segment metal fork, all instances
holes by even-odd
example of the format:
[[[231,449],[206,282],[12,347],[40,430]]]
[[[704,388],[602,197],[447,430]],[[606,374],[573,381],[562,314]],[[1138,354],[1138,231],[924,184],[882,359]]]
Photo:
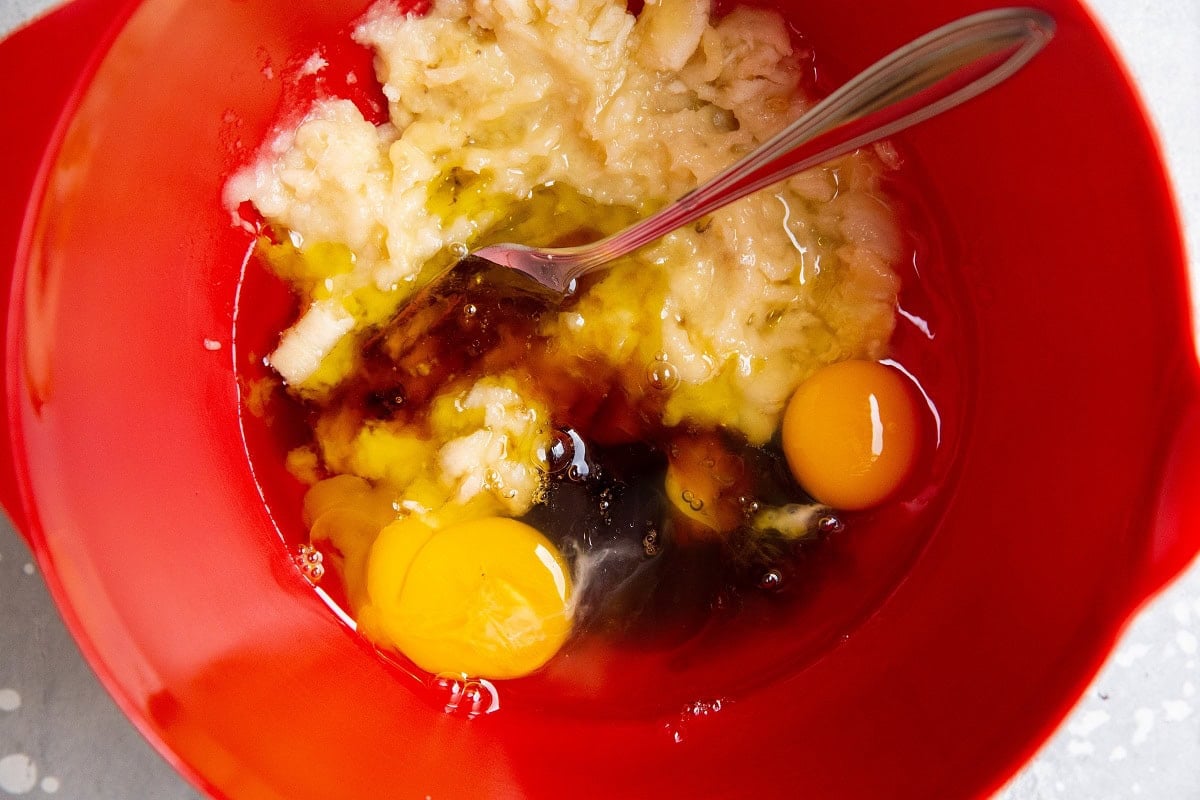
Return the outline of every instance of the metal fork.
[[[577,278],[753,192],[924,121],[990,89],[1014,74],[1049,42],[1055,31],[1055,21],[1044,12],[1027,8],[1003,8],[965,17],[920,37],[872,65],[748,155],[665,208],[611,236],[586,245],[560,248],[533,248],[518,244],[490,244],[471,255],[523,273],[560,296],[568,293]]]

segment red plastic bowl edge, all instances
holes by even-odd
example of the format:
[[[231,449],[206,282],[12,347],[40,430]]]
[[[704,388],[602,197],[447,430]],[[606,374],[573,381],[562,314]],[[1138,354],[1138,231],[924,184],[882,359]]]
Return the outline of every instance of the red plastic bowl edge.
[[[1180,367],[1179,386],[1187,395],[1181,402],[1182,412],[1177,420],[1173,444],[1164,455],[1152,540],[1151,558],[1142,566],[1143,572],[1131,598],[1127,616],[1118,630],[1119,634],[1145,606],[1200,555],[1200,503],[1193,491],[1200,483],[1200,337],[1197,319],[1200,309],[1191,305],[1190,281],[1200,282],[1200,266],[1193,265],[1191,278],[1187,269],[1200,254],[1189,254],[1184,241],[1178,193],[1168,171],[1164,144],[1145,100],[1119,50],[1113,37],[1086,0],[1078,3],[1107,48],[1136,105],[1153,148],[1159,170],[1154,178],[1167,194],[1173,213],[1169,223],[1178,255],[1177,263],[1184,265],[1184,274],[1176,276],[1184,312],[1184,322],[1193,339],[1191,358]]]
[[[12,356],[22,341],[21,331],[10,329],[11,312],[18,301],[13,283],[27,259],[34,198],[42,197],[51,153],[58,151],[69,117],[110,45],[138,0],[74,0],[28,23],[0,42],[0,74],[31,76],[29,80],[0,82],[0,97],[7,107],[22,107],[28,112],[23,125],[10,128],[7,146],[0,151],[0,166],[11,179],[0,185],[0,284],[5,290],[0,307],[0,328],[6,333],[3,364],[6,401],[20,384],[14,372],[16,361]],[[7,402],[3,423],[7,447],[0,451],[0,501],[19,533],[28,541],[30,527],[13,456],[20,443],[14,441],[15,404]]]
[[[41,564],[45,563],[35,521],[29,518],[28,480],[15,469],[14,456],[23,443],[13,440],[17,407],[15,391],[22,381],[15,373],[15,355],[22,342],[22,332],[10,326],[12,308],[20,295],[12,290],[28,253],[30,220],[45,187],[46,169],[60,146],[66,125],[108,48],[141,0],[73,0],[0,41],[0,74],[35,74],[39,80],[23,85],[0,86],[0,102],[17,102],[23,97],[35,102],[21,103],[33,113],[24,128],[12,131],[9,147],[0,156],[0,164],[13,179],[0,188],[0,284],[7,288],[7,302],[0,302],[0,324],[6,332],[4,353],[5,401],[4,428],[8,447],[0,448],[0,503]],[[1200,507],[1191,490],[1200,483],[1200,365],[1194,357],[1180,368],[1179,386],[1187,392],[1173,442],[1164,460],[1149,559],[1138,567],[1141,572],[1124,619],[1114,626],[1114,641],[1141,608],[1200,555]],[[147,728],[67,603],[62,588],[52,571],[44,572],[48,588],[84,656],[122,710],[167,762],[199,789],[214,797],[216,788],[186,764]],[[1188,264],[1183,248],[1176,195],[1166,172],[1161,143],[1142,99],[1110,36],[1085,4],[1081,3],[1113,56],[1138,103],[1145,124],[1156,147],[1160,168],[1159,181],[1170,195],[1176,210],[1172,221],[1181,264]],[[1045,743],[1039,740],[1030,742],[1030,756]],[[1186,297],[1187,275],[1179,275],[1180,288]],[[1081,676],[1081,691],[1092,676]],[[1073,700],[1064,706],[1064,716],[1074,704]]]
[[[11,179],[0,184],[0,329],[5,334],[0,366],[4,381],[4,408],[0,423],[0,502],[18,535],[25,540],[43,573],[47,588],[84,658],[121,711],[172,768],[206,796],[218,797],[217,788],[180,758],[151,729],[102,657],[67,600],[65,591],[54,571],[43,569],[48,562],[37,534],[41,527],[30,516],[28,477],[17,472],[15,454],[22,446],[15,421],[20,410],[16,392],[22,381],[16,370],[18,350],[24,337],[11,321],[18,316],[12,313],[20,298],[20,266],[28,261],[31,223],[46,186],[47,171],[61,145],[69,121],[105,54],[141,0],[72,0],[0,40],[0,75],[35,75],[37,80],[0,82],[0,105],[28,109],[24,125],[11,129],[7,147],[0,151],[0,167]]]

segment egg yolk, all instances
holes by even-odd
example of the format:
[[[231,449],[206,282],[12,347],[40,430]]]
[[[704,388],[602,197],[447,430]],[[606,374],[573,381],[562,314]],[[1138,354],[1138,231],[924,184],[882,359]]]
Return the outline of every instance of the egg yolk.
[[[839,509],[856,510],[872,507],[890,498],[910,473],[918,449],[920,426],[911,385],[899,371],[878,363],[852,360],[822,367],[800,386],[789,401],[782,424],[782,447],[791,471],[802,487],[820,502]]]
[[[739,496],[739,488],[745,485],[745,465],[723,447],[715,437],[691,436],[674,443],[668,450],[669,464],[664,483],[664,489],[668,498],[687,523],[689,533],[719,533],[735,529],[742,518],[741,503],[729,501]]]
[[[368,604],[359,615],[364,634],[401,651],[419,667],[432,673],[453,673],[482,678],[503,679],[525,676],[545,664],[567,640],[571,629],[569,571],[559,551],[537,530],[513,519],[494,517],[462,522],[437,530],[410,516],[384,527],[373,546],[367,571]]]

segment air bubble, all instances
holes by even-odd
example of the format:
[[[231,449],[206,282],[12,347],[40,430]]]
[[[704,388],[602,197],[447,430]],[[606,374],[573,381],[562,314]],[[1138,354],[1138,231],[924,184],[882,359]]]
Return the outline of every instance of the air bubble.
[[[773,591],[782,588],[784,581],[782,573],[776,569],[770,569],[761,576],[758,583],[760,588]]]
[[[749,519],[759,512],[761,507],[759,502],[754,498],[746,496],[739,496],[738,502],[746,519]]]
[[[474,304],[469,303],[464,305],[462,311],[465,317],[470,318],[475,316],[478,310]]]
[[[724,700],[720,699],[713,700],[700,700],[696,701],[686,708],[684,713],[692,717],[704,717],[721,712]]]
[[[461,259],[466,257],[469,253],[469,249],[465,243],[459,242],[453,242],[448,245],[449,252],[455,257]]]
[[[570,465],[573,458],[573,443],[569,434],[561,430],[555,430],[552,435],[552,441],[545,455],[546,469],[549,474],[555,474],[565,471]]]
[[[658,391],[669,391],[675,389],[680,384],[680,377],[677,369],[667,361],[657,360],[649,366],[647,374],[647,381],[649,386]]]
[[[683,501],[694,511],[701,511],[704,507],[704,501],[696,496],[691,490],[684,490],[681,496]]]
[[[642,541],[643,551],[647,557],[655,557],[661,550],[658,531],[654,527],[650,527],[644,536]]]
[[[729,701],[721,698],[717,698],[709,700],[697,700],[685,706],[675,720],[666,722],[664,728],[673,743],[680,744],[684,742],[688,736],[690,726],[700,720],[714,716],[722,711]]]
[[[325,573],[325,567],[323,563],[323,554],[315,547],[309,544],[302,544],[294,560],[301,572],[310,583],[317,585]]]
[[[592,477],[593,470],[587,461],[585,444],[579,434],[569,427],[554,431],[551,444],[545,454],[546,470],[549,475],[564,477],[573,482],[582,482]]]
[[[504,482],[502,477],[498,471],[492,468],[486,470],[484,477],[484,482],[483,489],[490,491],[498,491],[504,489]]]
[[[470,719],[495,712],[500,709],[500,701],[497,689],[490,681],[465,677],[459,674],[444,673],[433,677],[429,686],[445,713]]]
[[[369,412],[381,418],[389,418],[394,416],[407,401],[407,396],[403,385],[377,390],[368,393],[365,398],[365,404]]]
[[[818,528],[821,533],[826,534],[834,534],[839,533],[844,530],[845,526],[842,520],[836,516],[831,514],[827,514],[820,517],[818,521]]]

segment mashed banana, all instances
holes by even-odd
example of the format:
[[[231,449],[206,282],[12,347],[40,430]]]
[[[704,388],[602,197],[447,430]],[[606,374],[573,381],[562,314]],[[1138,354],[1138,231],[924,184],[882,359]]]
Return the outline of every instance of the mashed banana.
[[[571,189],[611,224],[646,214],[693,188],[776,132],[813,103],[805,94],[785,22],[774,12],[741,7],[713,20],[707,0],[658,0],[634,17],[619,0],[437,0],[427,15],[410,17],[385,0],[372,8],[356,29],[355,39],[374,50],[391,123],[375,127],[348,100],[319,101],[298,126],[277,136],[256,164],[232,178],[228,201],[251,201],[272,225],[292,236],[272,260],[303,296],[305,311],[268,359],[293,390],[320,400],[354,368],[353,337],[387,319],[458,243],[473,247],[511,235],[509,210],[545,188]],[[670,364],[673,386],[663,407],[664,423],[729,428],[761,444],[777,432],[786,401],[801,381],[825,363],[884,355],[892,331],[898,279],[892,268],[901,254],[901,235],[879,185],[886,168],[874,152],[864,150],[761,191],[620,261],[570,309],[545,323],[567,350],[622,367]],[[535,454],[547,444],[550,429],[544,406],[503,375],[449,394],[444,402],[481,403],[489,410],[416,431],[383,424],[358,428],[334,414],[317,431],[321,457],[332,472],[349,471],[394,487],[398,496],[423,507],[440,502],[461,505],[488,494],[487,513],[520,514],[538,499]],[[553,229],[553,213],[540,222]]]

